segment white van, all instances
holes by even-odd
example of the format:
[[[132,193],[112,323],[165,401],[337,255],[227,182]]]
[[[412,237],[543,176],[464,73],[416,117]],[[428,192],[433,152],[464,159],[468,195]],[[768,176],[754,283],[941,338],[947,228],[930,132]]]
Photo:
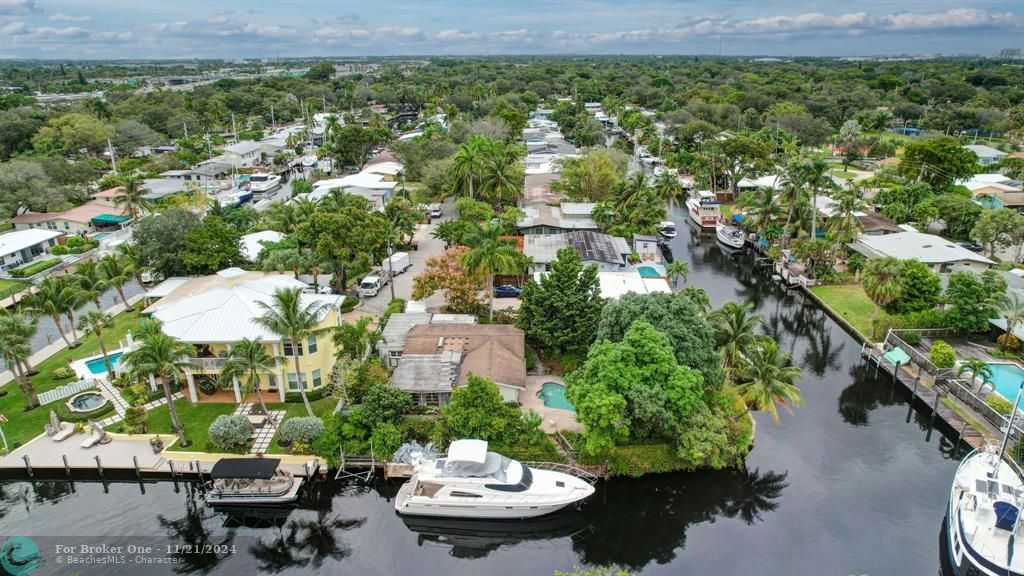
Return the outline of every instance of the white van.
[[[431,218],[440,218],[442,215],[442,208],[440,203],[435,203],[430,205],[430,214]]]

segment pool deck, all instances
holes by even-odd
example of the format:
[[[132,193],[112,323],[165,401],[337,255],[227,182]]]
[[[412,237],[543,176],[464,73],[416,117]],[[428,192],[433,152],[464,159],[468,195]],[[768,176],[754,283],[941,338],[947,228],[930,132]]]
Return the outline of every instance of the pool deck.
[[[525,390],[521,391],[518,398],[519,403],[523,410],[533,410],[542,416],[541,429],[549,435],[559,431],[566,431],[583,432],[583,426],[576,420],[575,413],[566,410],[546,407],[538,394],[544,383],[550,382],[559,384],[564,386],[564,382],[560,377],[552,375],[528,375]]]

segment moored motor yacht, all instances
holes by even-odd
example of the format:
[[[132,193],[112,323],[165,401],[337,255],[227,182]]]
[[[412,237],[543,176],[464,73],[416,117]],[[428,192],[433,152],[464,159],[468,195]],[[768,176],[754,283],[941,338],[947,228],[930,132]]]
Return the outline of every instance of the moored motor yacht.
[[[721,216],[720,204],[717,200],[714,194],[708,191],[698,191],[686,201],[686,205],[689,216],[696,224],[703,228],[715,228],[715,227]]]
[[[736,227],[727,224],[719,221],[716,225],[716,236],[719,242],[728,247],[739,249],[744,247],[745,241],[745,236],[742,230]]]
[[[592,482],[597,479],[582,471],[568,466],[556,464],[524,464],[487,450],[487,442],[482,440],[466,439],[452,442],[447,456],[424,460],[419,453],[412,456],[414,474],[401,488],[395,501],[395,510],[404,515],[489,519],[520,519],[541,516],[580,502],[594,493]]]
[[[660,235],[666,238],[673,238],[677,236],[677,232],[675,223],[671,221],[662,221],[659,225],[658,231]]]
[[[255,194],[265,194],[274,190],[281,186],[281,178],[279,175],[263,173],[253,173],[249,179],[249,190]]]
[[[207,504],[231,506],[277,505],[293,503],[297,500],[302,481],[287,470],[280,467],[280,459],[270,458],[225,458],[216,462],[209,474],[210,479],[205,497]]]

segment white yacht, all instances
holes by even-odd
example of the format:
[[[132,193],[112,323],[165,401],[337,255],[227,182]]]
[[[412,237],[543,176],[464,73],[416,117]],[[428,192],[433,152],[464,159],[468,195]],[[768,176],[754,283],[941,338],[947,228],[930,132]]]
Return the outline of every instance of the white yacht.
[[[564,465],[543,466],[533,465],[529,466],[487,450],[487,441],[464,438],[451,443],[447,456],[434,459],[422,459],[418,453],[413,456],[414,475],[401,488],[395,501],[396,511],[405,515],[487,519],[517,519],[537,517],[556,511],[581,501],[593,494],[595,490],[591,482],[580,476],[567,473],[561,470],[581,472]]]
[[[677,236],[677,232],[675,223],[671,221],[663,221],[659,223],[658,230],[660,235],[664,237],[669,239],[673,238]]]
[[[231,506],[277,505],[293,503],[297,500],[302,481],[287,470],[280,468],[280,459],[270,458],[225,458],[216,462],[209,474],[210,479],[205,497],[207,504]]]
[[[279,175],[262,173],[253,173],[249,179],[249,190],[255,194],[265,194],[277,189],[281,186],[281,178]]]
[[[708,191],[698,191],[686,201],[687,210],[691,219],[698,225],[703,228],[714,228],[721,217],[720,204],[717,200],[714,194]]]
[[[970,453],[961,463],[957,470],[951,492],[946,516],[949,554],[953,571],[958,576],[986,575],[991,576],[1024,576],[1024,542],[1021,538],[1020,510],[1024,504],[1024,475],[1015,463],[1004,457],[1008,440],[1020,400],[1019,392],[1001,445],[989,444]]]
[[[308,154],[301,157],[301,165],[305,168],[314,168],[318,166],[318,157],[314,154]]]
[[[739,249],[743,248],[745,243],[745,236],[742,230],[736,227],[721,222],[716,223],[716,236],[718,241],[728,247]]]

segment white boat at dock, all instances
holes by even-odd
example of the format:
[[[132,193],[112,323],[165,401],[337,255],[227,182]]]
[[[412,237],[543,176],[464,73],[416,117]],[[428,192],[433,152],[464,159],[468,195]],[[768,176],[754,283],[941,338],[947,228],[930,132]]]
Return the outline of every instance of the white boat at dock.
[[[590,480],[583,478],[583,472],[564,465],[552,465],[542,469],[539,465],[527,465],[487,450],[488,442],[481,440],[465,439],[452,442],[447,456],[424,460],[418,452],[413,458],[414,475],[401,488],[395,500],[395,510],[404,515],[486,519],[519,519],[536,517],[551,513],[582,501],[594,493],[594,488]]]
[[[281,176],[275,174],[259,173],[254,173],[249,178],[249,190],[255,195],[262,195],[273,191],[279,188],[282,184]]]
[[[302,481],[286,469],[282,468],[280,459],[268,458],[225,458],[216,462],[209,474],[210,479],[205,497],[206,502],[211,505],[238,506],[279,505],[292,503],[297,500]]]
[[[698,191],[686,201],[687,211],[692,221],[702,228],[714,228],[720,219],[721,215],[720,204],[714,194],[709,191]]]
[[[719,221],[716,225],[716,234],[717,240],[726,246],[732,248],[740,249],[744,247],[745,243],[745,235],[743,231],[737,227],[726,224]]]
[[[663,221],[659,223],[658,230],[659,234],[665,238],[671,239],[677,236],[677,232],[675,223],[671,221]]]

